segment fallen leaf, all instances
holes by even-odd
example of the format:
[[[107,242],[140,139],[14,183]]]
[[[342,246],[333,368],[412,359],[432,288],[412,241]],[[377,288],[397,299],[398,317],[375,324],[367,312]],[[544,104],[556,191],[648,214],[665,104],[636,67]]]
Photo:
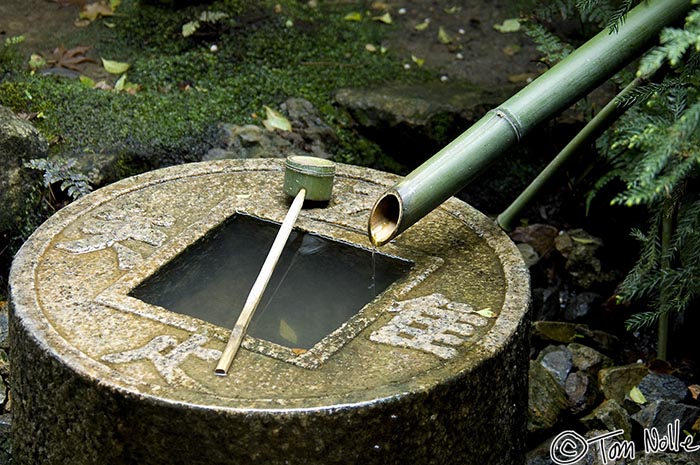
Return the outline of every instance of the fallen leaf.
[[[125,72],[129,69],[130,65],[129,63],[115,61],[109,60],[102,58],[102,63],[105,70],[111,74],[121,74]]]
[[[278,112],[268,106],[264,106],[266,113],[266,117],[268,118],[263,121],[265,128],[271,131],[278,129],[284,131],[291,131],[292,129],[291,124],[288,119]]]
[[[426,30],[430,23],[430,21],[429,19],[425,19],[425,21],[421,23],[414,26],[414,29],[418,31],[421,31]]]
[[[279,325],[279,333],[282,338],[292,343],[298,343],[298,337],[296,331],[282,318]]]
[[[688,388],[694,400],[698,400],[700,396],[700,385],[694,384],[689,386],[688,387]]]
[[[379,1],[375,1],[370,5],[370,9],[375,10],[379,10],[384,11],[388,10],[389,6],[384,2]]]
[[[537,76],[533,73],[521,73],[519,74],[509,75],[508,78],[509,82],[514,83],[518,83],[525,82],[529,83]]]
[[[444,8],[445,13],[450,14],[454,14],[460,11],[461,9],[461,7],[455,6],[451,6],[453,7],[448,7]]]
[[[95,89],[106,90],[111,90],[114,88],[104,80],[100,80],[102,81],[97,82],[94,86]]]
[[[353,12],[346,14],[344,18],[342,18],[346,21],[349,21],[358,22],[362,20],[362,14],[359,12]]]
[[[647,401],[645,397],[639,388],[635,386],[636,387],[633,387],[629,393],[630,398],[636,403],[640,405],[644,405]]]
[[[515,243],[526,243],[531,245],[540,256],[545,256],[548,252],[554,248],[554,239],[557,237],[559,230],[553,226],[539,223],[535,223],[527,226],[519,226],[509,234],[511,238]]]
[[[47,63],[52,65],[53,68],[60,68],[69,69],[75,71],[79,71],[78,65],[88,62],[94,62],[96,61],[84,55],[92,47],[86,46],[78,46],[67,50],[62,45],[54,49],[53,54],[53,58],[47,61]]]
[[[450,44],[452,41],[452,39],[442,26],[440,26],[439,29],[438,34],[438,38],[441,43],[446,44]]]
[[[484,308],[484,309],[476,311],[476,313],[484,317],[489,318],[493,318],[497,315],[489,308]]]
[[[503,21],[504,22],[500,24],[496,24],[492,27],[498,31],[503,33],[514,32],[518,31],[520,28],[520,21],[516,18],[510,18],[512,19],[507,19]]]
[[[110,5],[109,5],[104,2],[94,2],[83,6],[79,14],[79,18],[85,20],[94,21],[100,17],[113,16],[113,11]]]
[[[293,348],[291,349],[295,356],[296,355],[301,355],[309,351],[307,349],[299,348]]]
[[[381,22],[387,24],[392,24],[392,19],[390,13],[386,12],[384,15],[372,17],[372,20]]]
[[[114,90],[117,92],[123,91],[126,83],[126,74],[123,74],[116,82],[114,86]]]
[[[373,53],[377,51],[377,47],[372,44],[369,43],[365,45],[365,49],[370,52]]]
[[[516,44],[512,44],[507,46],[502,49],[503,53],[507,55],[508,56],[512,56],[519,52],[521,50],[521,46],[520,46]]]
[[[79,81],[84,85],[90,88],[94,88],[96,83],[93,79],[87,76],[83,75],[79,76]]]
[[[419,67],[421,67],[424,65],[425,59],[417,57],[414,55],[412,55],[411,58],[414,63]]]

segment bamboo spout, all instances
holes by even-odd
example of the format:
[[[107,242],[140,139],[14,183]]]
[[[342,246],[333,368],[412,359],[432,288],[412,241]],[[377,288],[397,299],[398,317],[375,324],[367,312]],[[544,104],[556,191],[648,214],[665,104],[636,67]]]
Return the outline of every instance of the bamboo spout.
[[[595,36],[555,66],[484,117],[376,200],[369,217],[368,232],[371,242],[378,247],[387,243],[471,182],[494,161],[502,156],[535,127],[562,111],[623,68],[640,55],[654,42],[662,28],[682,20],[693,4],[690,0],[655,0],[640,4],[631,11],[616,33],[611,33],[606,29]]]

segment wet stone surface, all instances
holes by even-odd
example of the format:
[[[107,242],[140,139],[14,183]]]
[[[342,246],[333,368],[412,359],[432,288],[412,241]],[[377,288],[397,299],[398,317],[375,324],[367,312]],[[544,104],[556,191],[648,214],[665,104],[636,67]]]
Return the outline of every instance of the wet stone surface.
[[[290,203],[282,192],[283,164],[274,160],[224,161],[182,165],[130,178],[96,192],[62,210],[34,233],[17,256],[11,275],[11,336],[14,454],[16,463],[173,463],[407,463],[522,463],[527,361],[525,318],[529,297],[527,272],[515,246],[484,216],[459,201],[450,200],[379,252],[413,262],[411,270],[308,351],[247,336],[227,378],[212,373],[231,330],[133,298],[131,291],[222,222],[240,213],[280,223]],[[339,165],[332,200],[325,208],[304,208],[296,225],[299,229],[371,250],[365,231],[367,214],[376,197],[398,179],[385,173]],[[504,438],[501,444],[487,438]]]

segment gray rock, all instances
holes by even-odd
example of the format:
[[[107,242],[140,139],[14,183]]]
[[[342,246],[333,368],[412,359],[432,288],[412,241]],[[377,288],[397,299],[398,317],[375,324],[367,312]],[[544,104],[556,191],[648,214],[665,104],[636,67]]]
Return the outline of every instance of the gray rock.
[[[576,369],[596,375],[599,370],[613,365],[613,360],[594,349],[584,345],[576,343],[572,343],[568,345],[568,347],[572,354],[573,365]]]
[[[593,376],[585,372],[579,371],[569,374],[566,380],[565,388],[570,404],[570,410],[572,414],[577,415],[587,411],[597,404],[600,396],[600,392],[596,381]]]
[[[642,364],[631,364],[629,365],[619,366],[601,369],[598,375],[598,379],[600,387],[606,399],[614,400],[619,404],[623,403],[626,396],[633,387],[637,386],[644,376],[648,374],[648,368]]]
[[[634,463],[637,465],[700,465],[700,453],[696,452],[692,453],[680,452],[668,452],[664,453],[644,454],[645,453],[638,454],[638,460]]]
[[[589,430],[605,430],[606,432],[620,429],[624,431],[623,437],[629,441],[632,428],[631,422],[625,409],[619,403],[614,400],[605,400],[588,415],[580,419],[583,426]]]
[[[536,361],[531,361],[529,371],[528,419],[528,423],[527,428],[529,433],[534,433],[549,430],[561,420],[563,413],[568,409],[568,399],[562,386],[546,368]]]
[[[685,399],[688,392],[688,389],[685,383],[679,379],[669,374],[657,373],[652,372],[645,376],[640,382],[638,387],[648,402],[649,401],[663,400],[680,402]]]
[[[542,350],[538,358],[538,362],[551,373],[557,382],[563,387],[564,387],[567,378],[573,366],[572,355],[569,349],[565,346],[549,346]]]
[[[577,284],[584,289],[588,289],[596,283],[607,282],[614,279],[614,275],[603,270],[601,262],[598,256],[603,245],[602,240],[581,229],[574,229],[562,232],[555,238],[554,242],[556,248],[566,260],[565,268]]]
[[[580,320],[588,316],[595,304],[601,300],[600,295],[595,293],[586,291],[575,295],[568,303],[564,312],[564,318],[568,321],[575,321]]]
[[[395,150],[397,143],[403,147],[424,146],[434,148],[442,147],[475,122],[489,110],[497,106],[515,92],[515,87],[492,89],[480,88],[468,83],[429,83],[417,85],[393,84],[389,86],[370,89],[341,89],[335,93],[335,102],[348,113],[363,132],[373,139],[387,141],[385,151],[391,152],[392,141]],[[402,151],[394,155],[399,162],[409,164],[424,160],[406,160],[400,157],[412,156]]]
[[[533,288],[532,293],[533,319],[537,321],[544,320],[554,320],[559,314],[560,310],[560,306],[558,289],[555,287],[550,287],[546,288]]]
[[[638,412],[630,417],[643,428],[656,428],[661,434],[665,434],[667,427],[679,419],[681,430],[690,428],[693,423],[700,415],[700,407],[688,405],[670,401],[662,400],[656,400],[647,404]]]
[[[7,353],[5,349],[0,349],[0,376],[2,376],[2,378],[7,378],[9,375],[9,358]]]
[[[619,447],[621,440],[629,441],[629,439],[621,436],[616,436],[606,440],[602,444],[605,448],[607,457],[612,458],[606,461],[601,455],[599,448],[601,443],[596,443],[590,446],[588,453],[582,460],[576,463],[576,465],[630,465],[633,454],[629,448],[629,458],[623,457],[612,459],[616,455],[621,452]],[[585,437],[590,440],[610,432],[610,430],[593,430],[586,433]],[[615,448],[613,453],[613,448]]]
[[[292,154],[307,155],[323,158],[329,158],[331,151],[337,140],[334,130],[324,122],[316,108],[306,100],[298,98],[290,98],[280,106],[281,112],[286,115],[292,127],[292,131],[269,130],[257,125],[244,125],[224,124],[220,125],[221,133],[220,146],[212,148],[203,158],[203,160],[270,158],[284,158]]]
[[[15,115],[7,108],[0,106],[0,174],[0,233],[16,229],[18,223],[22,223],[22,218],[26,211],[32,208],[30,201],[33,184],[28,170],[22,165],[30,159],[42,158],[46,156],[48,147],[47,142],[31,124]]]

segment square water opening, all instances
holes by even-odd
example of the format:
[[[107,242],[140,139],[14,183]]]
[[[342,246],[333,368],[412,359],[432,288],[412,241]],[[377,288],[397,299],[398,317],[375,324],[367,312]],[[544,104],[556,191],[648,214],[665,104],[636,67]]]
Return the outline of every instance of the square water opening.
[[[412,266],[412,262],[383,254],[296,229],[292,232],[248,329],[251,336],[291,348],[310,349],[352,317],[394,282],[407,274]],[[234,325],[278,231],[279,224],[245,215],[236,214],[189,247],[130,292],[130,296],[175,312],[191,316],[228,329]]]

